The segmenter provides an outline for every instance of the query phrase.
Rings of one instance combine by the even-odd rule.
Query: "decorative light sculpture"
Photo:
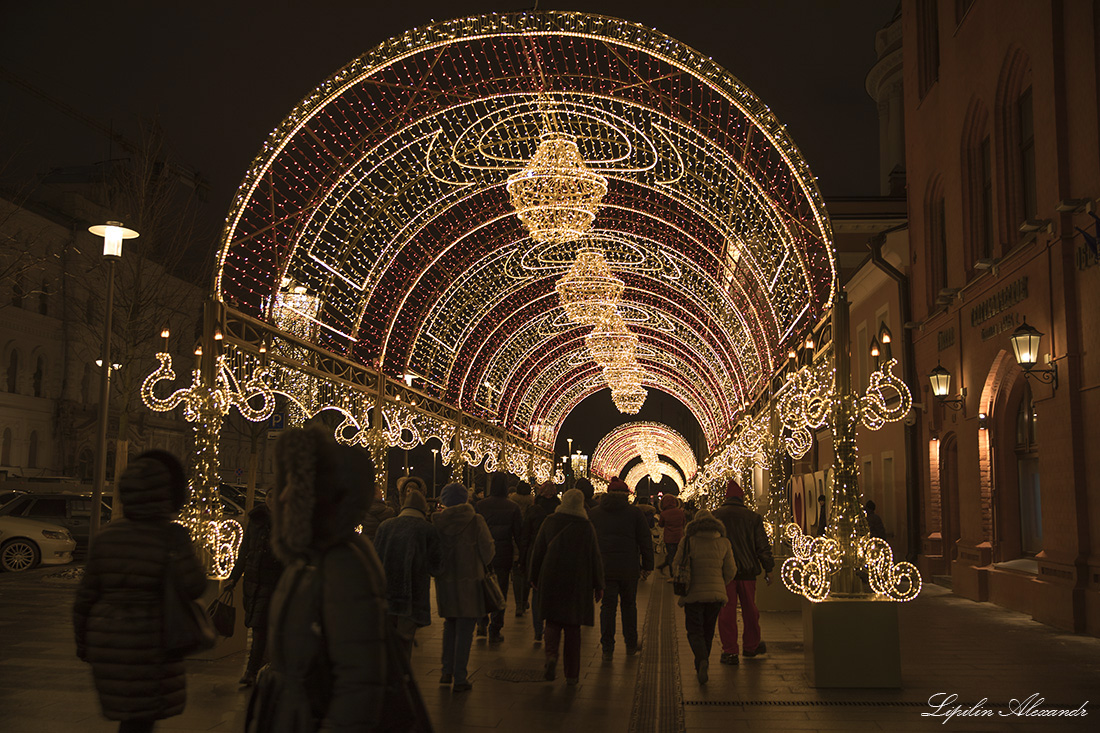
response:
[[[637,336],[629,331],[624,320],[620,315],[616,314],[612,319],[599,326],[585,337],[585,342],[592,357],[601,367],[610,368],[618,364],[630,364],[636,361],[635,355],[638,342]]]
[[[625,414],[637,414],[644,403],[647,396],[647,390],[641,387],[631,387],[624,389],[612,389],[612,396],[613,402],[618,410]]]
[[[561,243],[578,239],[590,229],[595,218],[599,204],[608,190],[607,179],[589,169],[581,155],[575,138],[562,132],[550,131],[542,134],[537,151],[524,169],[508,177],[507,188],[513,206],[532,239],[542,243]]]
[[[636,362],[631,363],[618,363],[604,369],[603,376],[610,388],[614,391],[625,391],[637,389],[647,377],[647,370]]]
[[[585,325],[599,326],[611,321],[618,315],[617,308],[625,285],[623,281],[613,275],[601,250],[591,247],[584,247],[579,251],[573,264],[567,274],[556,282],[555,288],[560,297],[562,305],[571,321]]]

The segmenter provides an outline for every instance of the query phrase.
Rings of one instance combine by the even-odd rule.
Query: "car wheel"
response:
[[[16,572],[32,569],[39,563],[40,554],[37,545],[32,541],[26,539],[18,538],[4,543],[0,550],[0,565],[5,571]]]

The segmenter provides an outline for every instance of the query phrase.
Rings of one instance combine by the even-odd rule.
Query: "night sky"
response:
[[[245,170],[271,130],[306,93],[345,64],[387,38],[434,19],[532,8],[532,2],[425,1],[389,2],[318,0],[311,2],[61,2],[6,2],[0,39],[0,129],[5,153],[0,158],[0,180],[16,186],[58,167],[89,165],[120,153],[102,133],[10,80],[12,75],[91,120],[135,139],[139,119],[157,118],[179,163],[202,174],[211,186],[203,217],[212,236],[218,231]],[[864,90],[865,76],[875,61],[874,34],[891,18],[898,0],[754,0],[647,2],[573,0],[539,5],[541,9],[577,10],[621,17],[649,25],[712,57],[750,87],[786,125],[818,177],[825,196],[877,195],[877,119],[875,106]]]

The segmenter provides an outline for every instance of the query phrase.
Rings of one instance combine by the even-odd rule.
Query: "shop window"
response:
[[[1036,436],[1037,418],[1029,384],[1025,385],[1016,416],[1016,445],[1015,449],[1018,477],[1020,512],[1020,547],[1022,555],[1034,557],[1043,548],[1040,476]]]

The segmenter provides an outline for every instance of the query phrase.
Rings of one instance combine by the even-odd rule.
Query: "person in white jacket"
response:
[[[677,578],[684,563],[690,563],[690,581],[686,593],[678,602],[684,608],[686,633],[695,658],[695,667],[700,685],[708,682],[709,658],[719,612],[727,601],[726,587],[735,577],[737,569],[731,545],[727,538],[724,525],[708,511],[702,509],[686,527],[683,539],[672,562],[672,579]]]

